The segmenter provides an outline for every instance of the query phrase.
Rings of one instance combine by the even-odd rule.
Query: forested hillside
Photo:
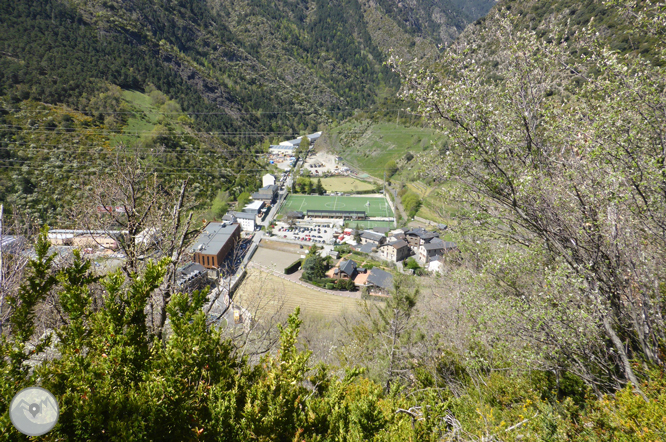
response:
[[[483,14],[488,2],[478,2],[477,10],[462,12],[446,2],[418,2],[411,6],[353,0],[275,2],[262,0],[202,1],[38,1],[0,1],[0,105],[2,109],[2,158],[6,160],[0,173],[0,199],[10,207],[17,206],[45,220],[63,222],[57,214],[81,196],[75,190],[84,184],[72,182],[71,169],[58,170],[62,153],[77,158],[74,168],[78,177],[102,169],[108,155],[116,155],[119,142],[140,147],[147,158],[153,143],[177,154],[169,165],[190,173],[205,189],[202,199],[235,184],[237,167],[227,167],[230,160],[255,175],[257,166],[251,148],[270,138],[278,141],[306,131],[313,132],[334,119],[344,118],[357,109],[372,109],[380,96],[393,95],[399,87],[399,78],[383,64],[391,47],[405,54],[417,46],[423,54],[435,55],[441,37],[433,18],[454,37],[467,22]],[[149,89],[163,95],[172,103],[164,109],[164,102],[138,113],[122,91],[145,92]],[[136,131],[131,116],[153,123],[141,125],[141,137],[117,137],[112,134]],[[206,160],[191,151],[201,148],[224,153]],[[156,131],[181,135],[146,142]],[[55,185],[55,192],[46,191],[45,182]],[[98,164],[91,163],[90,154],[94,152]],[[212,177],[204,169],[219,170]],[[414,16],[414,20],[402,21],[403,16]],[[44,170],[46,158],[52,170]],[[188,161],[191,153],[198,163]],[[191,140],[181,138],[186,131]]]

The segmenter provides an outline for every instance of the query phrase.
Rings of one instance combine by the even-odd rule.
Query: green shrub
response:
[[[299,259],[294,262],[284,269],[284,273],[288,275],[292,274],[299,270],[301,267],[302,263],[302,259]]]

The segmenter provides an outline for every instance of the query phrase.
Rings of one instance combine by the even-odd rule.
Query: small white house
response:
[[[267,174],[262,177],[262,187],[265,187],[275,185],[276,181],[276,179],[273,175],[269,174]]]

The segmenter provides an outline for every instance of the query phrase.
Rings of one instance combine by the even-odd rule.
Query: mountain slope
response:
[[[437,44],[458,33],[474,16],[451,0],[429,0],[405,2],[362,0],[291,0],[280,2],[265,0],[135,0],[0,0],[0,105],[4,113],[0,138],[3,158],[7,160],[0,172],[0,199],[46,219],[76,201],[77,188],[71,180],[75,170],[58,171],[58,165],[45,172],[41,154],[64,158],[75,150],[80,177],[97,168],[75,144],[76,135],[87,129],[96,135],[89,144],[101,165],[116,151],[120,141],[143,153],[149,161],[153,144],[179,152],[162,171],[166,178],[175,170],[185,171],[204,189],[202,201],[218,190],[234,187],[241,169],[257,175],[262,166],[256,162],[256,147],[267,138],[280,139],[321,128],[333,119],[343,119],[358,109],[373,109],[380,98],[393,95],[399,88],[399,78],[383,64],[391,48],[408,58],[438,55]],[[221,153],[198,168],[191,165],[199,149]],[[125,98],[151,94],[152,108],[140,109]],[[38,186],[50,181],[65,188],[51,192]],[[207,169],[222,171],[211,182]],[[470,2],[479,7],[490,3],[486,0]],[[139,128],[143,133],[127,135]],[[187,132],[192,139],[181,138]]]

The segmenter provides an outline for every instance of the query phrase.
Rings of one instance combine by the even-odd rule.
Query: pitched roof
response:
[[[345,261],[341,261],[339,265],[340,270],[348,275],[352,275],[357,268],[357,264],[352,260],[347,260]]]
[[[384,238],[384,235],[375,232],[369,231],[362,231],[360,235],[362,239],[363,238],[373,241],[377,242],[381,241],[382,238]]]
[[[372,230],[377,233],[384,235],[384,234],[389,232],[391,230],[387,227],[374,227]]]
[[[232,212],[234,216],[238,219],[256,220],[256,214],[245,212]]]
[[[384,289],[389,290],[393,288],[393,275],[390,273],[383,270],[377,268],[373,268],[370,273],[367,279],[367,283]]]
[[[227,242],[231,240],[236,231],[241,229],[239,224],[234,224],[211,222],[206,227],[197,239],[191,250],[196,253],[196,252],[208,255],[217,255]]]
[[[374,247],[374,244],[369,243],[365,243],[367,244],[362,245],[358,250],[363,253],[371,253]]]
[[[399,249],[404,247],[408,247],[408,243],[403,240],[399,240],[392,243],[390,245],[396,249]]]
[[[422,228],[416,228],[404,233],[407,235],[413,235],[418,236],[423,240],[428,240],[430,239],[439,237],[439,233],[435,232],[431,232],[426,230]]]
[[[457,248],[457,244],[453,242],[443,241],[437,238],[428,243],[421,245],[427,250],[449,250]]]

